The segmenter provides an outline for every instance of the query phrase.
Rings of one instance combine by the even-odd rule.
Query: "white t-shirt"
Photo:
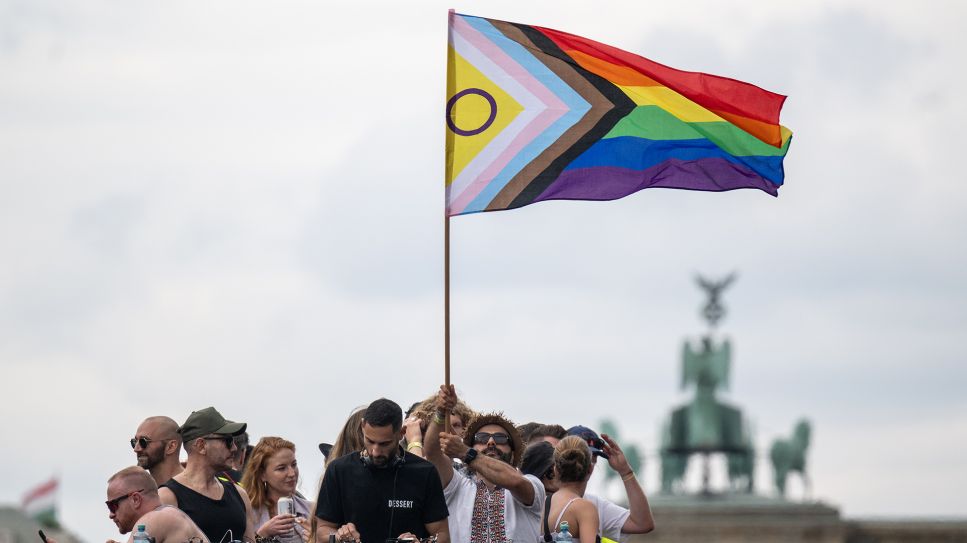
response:
[[[541,534],[540,523],[545,495],[543,484],[534,475],[524,475],[534,489],[534,500],[529,506],[518,502],[508,489],[501,489],[504,495],[504,512],[505,536],[517,543],[537,542]],[[444,494],[449,511],[449,527],[451,542],[471,543],[471,527],[477,488],[475,480],[454,470],[450,483],[444,489]]]
[[[594,504],[598,511],[599,519],[599,535],[606,538],[616,541],[620,541],[622,527],[630,515],[630,511],[627,509],[595,495],[586,493],[583,497]]]

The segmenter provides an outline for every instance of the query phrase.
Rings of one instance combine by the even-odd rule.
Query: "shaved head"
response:
[[[138,465],[146,469],[153,469],[164,461],[167,455],[171,453],[172,447],[176,452],[182,444],[181,436],[177,433],[178,425],[172,418],[165,416],[152,416],[144,420],[137,428],[134,439],[143,441],[133,441],[132,445],[137,458]],[[173,447],[168,446],[173,442]]]
[[[180,443],[180,437],[177,431],[179,427],[178,423],[169,417],[165,416],[153,416],[145,419],[141,424],[139,428],[145,428],[150,427],[157,435],[156,439],[177,439]]]
[[[113,475],[108,480],[108,484],[116,483],[122,490],[131,491],[142,489],[147,493],[152,493],[157,492],[158,487],[155,481],[147,471],[138,466],[130,466],[119,471]]]

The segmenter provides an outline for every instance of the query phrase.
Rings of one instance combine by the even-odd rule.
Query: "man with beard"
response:
[[[129,533],[138,525],[144,525],[146,533],[157,543],[182,543],[198,538],[204,543],[209,543],[200,528],[182,511],[175,507],[163,504],[159,499],[158,488],[153,478],[142,467],[132,466],[115,473],[108,481],[106,504],[109,510],[111,519],[117,526],[121,534]]]
[[[396,538],[424,538],[437,534],[439,543],[449,543],[448,513],[439,478],[434,466],[414,454],[403,451],[398,441],[403,437],[401,408],[395,402],[382,398],[370,403],[361,421],[364,449],[333,460],[326,469],[319,492],[316,510],[317,521],[316,542],[325,543],[333,532],[339,541],[361,541],[365,543],[377,543]]]
[[[181,472],[183,468],[179,460],[179,454],[182,443],[181,438],[177,432],[178,424],[171,418],[164,416],[155,416],[145,419],[139,426],[134,437],[129,441],[136,455],[138,465],[150,472],[157,485],[163,484]]]
[[[240,484],[242,478],[250,447],[249,442],[249,437],[247,432],[243,432],[235,437],[235,449],[230,462],[230,468],[219,474],[218,477],[224,481]]]
[[[428,427],[426,439],[426,458],[434,464],[439,472],[450,513],[450,535],[452,541],[479,543],[503,543],[509,539],[518,542],[537,541],[540,533],[540,521],[545,495],[544,486],[536,476],[523,474],[516,469],[523,452],[522,442],[514,424],[498,413],[478,416],[470,422],[462,439],[457,435],[442,431],[446,416],[457,400],[454,385],[443,385],[437,397],[437,410]],[[453,467],[450,458],[461,458],[468,470],[468,475],[459,474]]]
[[[158,491],[161,502],[179,507],[198,525],[212,543],[218,543],[238,540],[255,541],[254,515],[250,501],[245,491],[233,483],[219,480],[215,475],[229,468],[235,446],[235,436],[245,431],[247,424],[227,421],[213,406],[192,413],[178,430],[188,454],[186,469],[164,484]]]

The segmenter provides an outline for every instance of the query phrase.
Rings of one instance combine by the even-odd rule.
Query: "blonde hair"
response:
[[[157,483],[149,473],[144,469],[138,466],[130,466],[119,471],[110,477],[107,482],[110,483],[120,479],[125,487],[131,489],[142,489],[146,494],[157,493],[158,489]]]
[[[561,440],[555,448],[554,455],[554,463],[560,482],[582,482],[590,476],[591,452],[586,442],[577,436],[568,436]]]
[[[434,416],[436,409],[435,404],[438,394],[434,394],[416,405],[411,412],[411,416],[415,416],[421,420],[421,429],[425,432],[427,426],[430,420]],[[462,420],[465,431],[472,419],[479,414],[461,400],[458,400],[451,413],[456,415]]]
[[[242,476],[241,485],[249,495],[253,508],[264,508],[271,513],[273,504],[269,498],[266,485],[262,484],[261,477],[266,468],[266,463],[271,456],[284,449],[288,449],[295,453],[295,445],[291,442],[279,437],[262,437],[254,448]]]
[[[358,408],[351,413],[337,437],[329,454],[326,458],[324,466],[328,466],[331,461],[335,459],[350,453],[361,450],[365,447],[362,433],[361,424],[367,408],[364,406]]]

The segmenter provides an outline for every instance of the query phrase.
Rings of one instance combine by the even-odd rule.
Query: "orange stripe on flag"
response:
[[[767,123],[732,113],[722,111],[712,110],[711,111],[750,134],[764,142],[777,147],[782,147],[782,140],[780,127],[776,125]]]
[[[633,86],[663,86],[653,79],[627,66],[621,66],[593,56],[578,50],[571,50],[564,51],[582,67],[589,71],[607,79],[616,85]]]

